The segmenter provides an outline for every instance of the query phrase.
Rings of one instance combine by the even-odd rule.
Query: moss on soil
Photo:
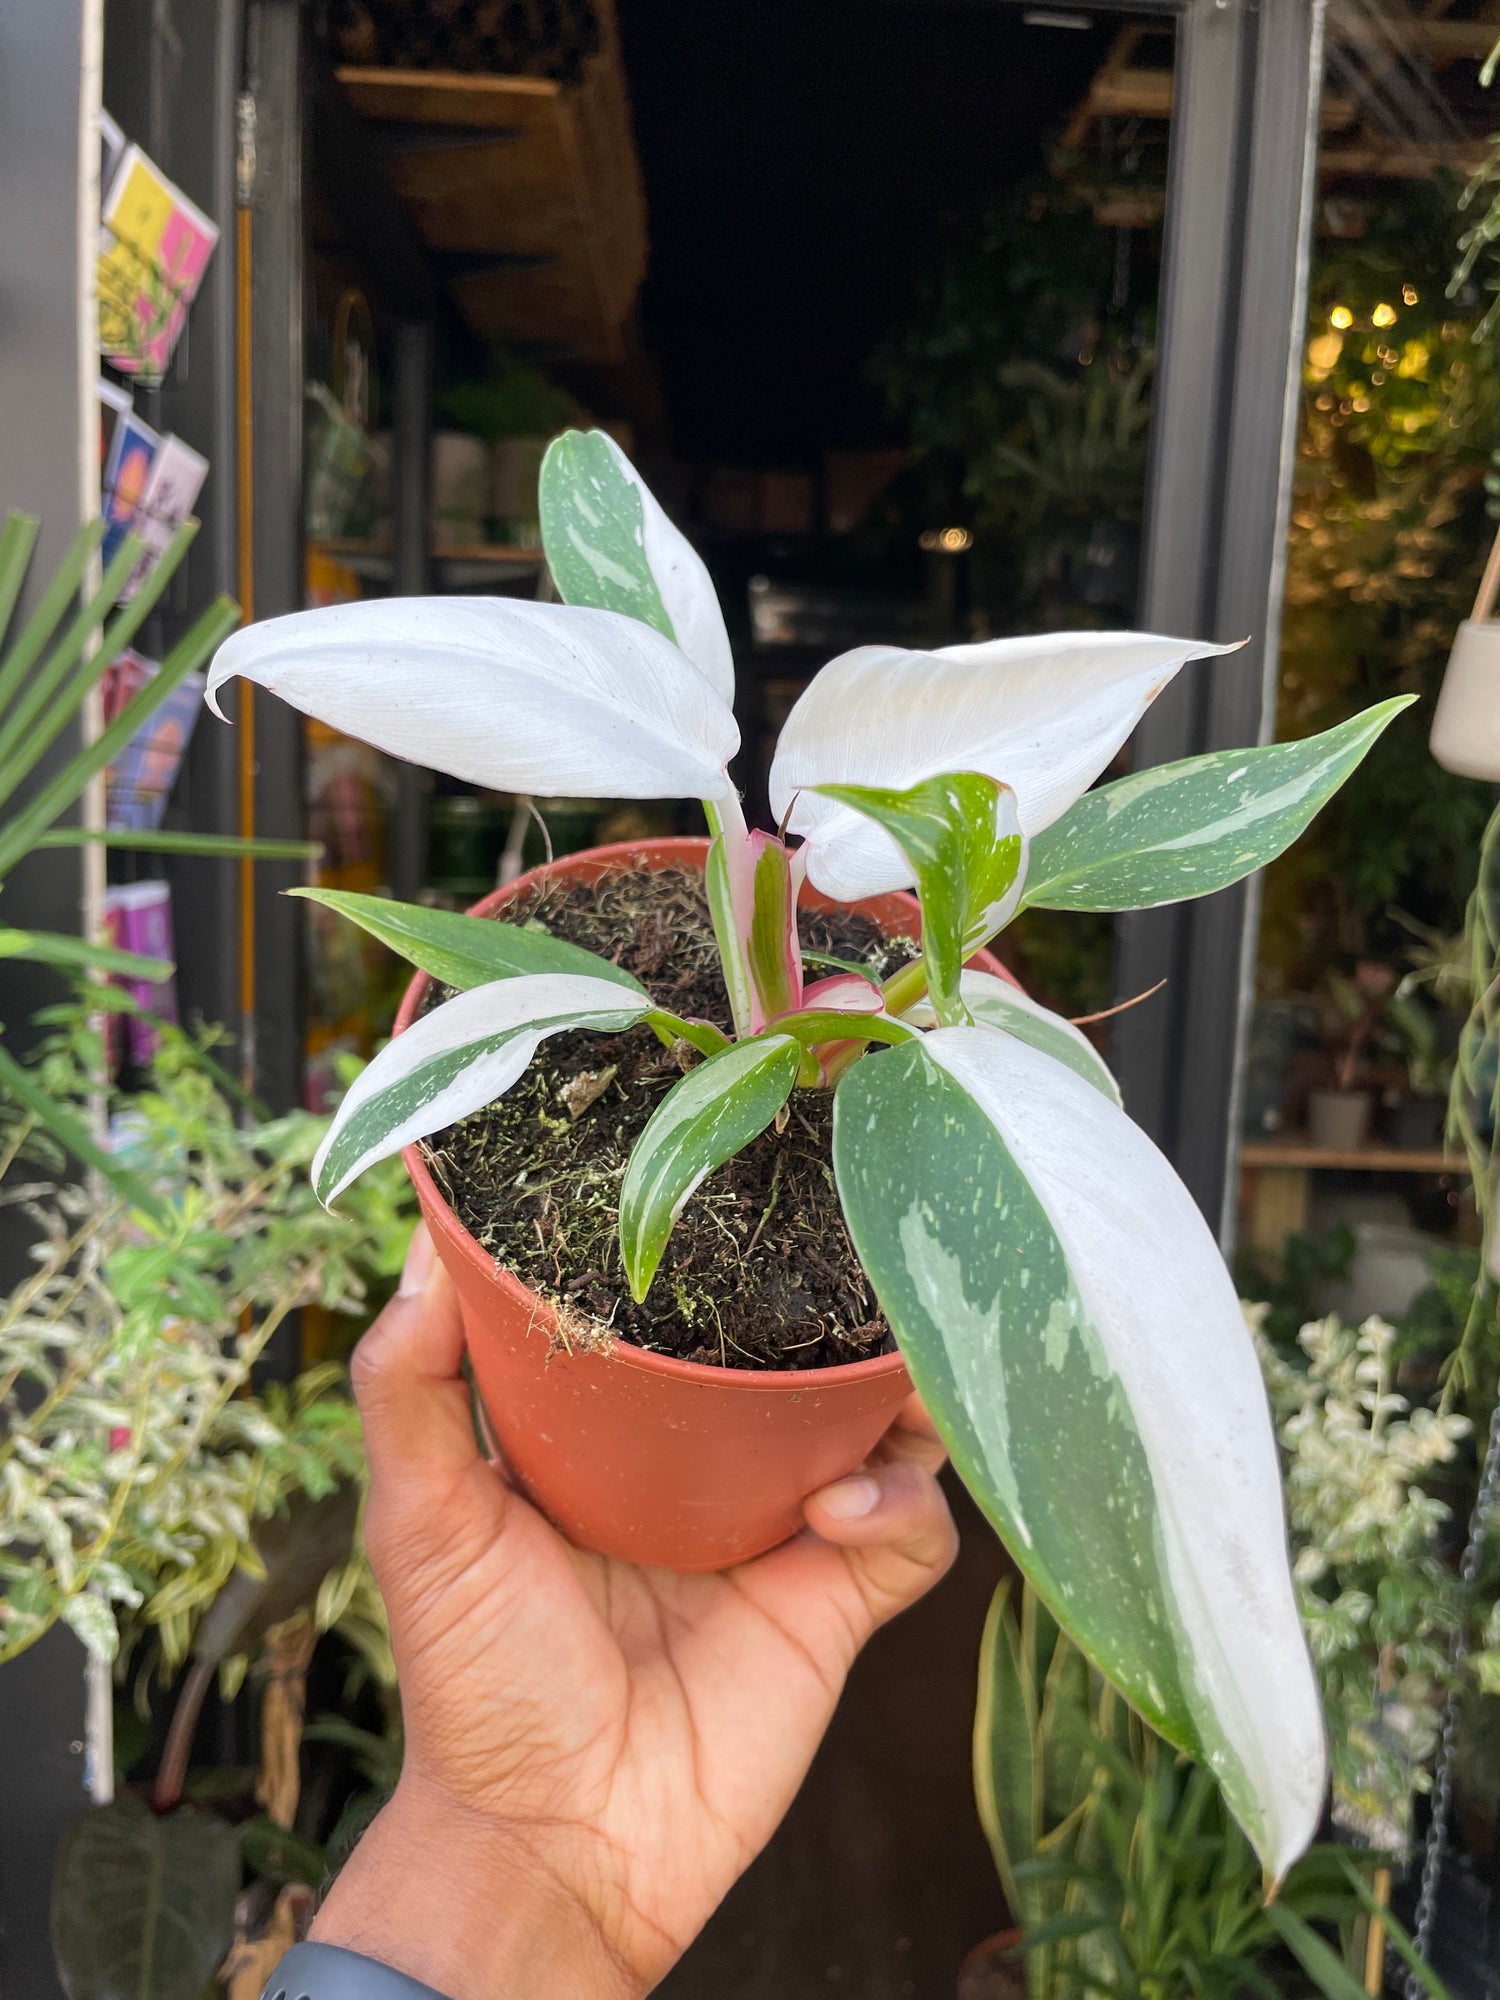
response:
[[[743,1368],[802,1369],[845,1363],[888,1351],[892,1339],[845,1230],[831,1169],[831,1093],[798,1089],[782,1132],[771,1128],[700,1187],[679,1219],[645,1302],[633,1302],[621,1266],[617,1230],[618,1187],[632,1144],[692,1053],[665,1048],[648,1027],[617,1035],[567,1034],[544,1043],[527,1073],[501,1100],[432,1138],[426,1149],[431,1168],[464,1226],[495,1258],[556,1307],[567,1344],[596,1345],[613,1337],[692,1361]],[[552,884],[505,913],[608,956],[640,978],[660,1004],[681,1015],[731,1025],[700,876],[677,870],[616,872],[593,884]],[[888,939],[868,917],[843,909],[801,913],[803,945],[886,973],[914,954],[906,939]]]

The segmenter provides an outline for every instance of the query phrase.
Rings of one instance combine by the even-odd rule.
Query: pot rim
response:
[[[743,1369],[690,1362],[648,1350],[616,1335],[607,1360],[660,1376],[762,1394],[771,1391],[801,1394],[898,1373],[907,1367],[901,1351],[817,1369]],[[526,888],[573,872],[579,862],[603,862],[606,867],[656,859],[689,863],[702,860],[711,844],[707,836],[665,836],[607,844],[545,862],[497,888],[470,907],[468,914],[486,916],[512,902]],[[423,1208],[435,1214],[465,1260],[516,1301],[529,1307],[532,1322],[553,1315],[555,1309],[483,1249],[457,1217],[427,1167],[417,1141],[403,1148],[401,1157]],[[430,975],[418,969],[405,991],[392,1031],[397,1035],[411,1024],[431,982]],[[919,913],[917,899],[903,891],[892,891],[888,898]],[[1004,970],[986,951],[972,955],[997,971]],[[809,889],[803,892],[820,903],[828,902]]]

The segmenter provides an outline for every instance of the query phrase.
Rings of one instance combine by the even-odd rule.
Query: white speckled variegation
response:
[[[941,1029],[853,1068],[839,1086],[834,1130],[837,1179],[853,1237],[916,1380],[966,1481],[1062,1623],[1157,1729],[1210,1765],[1270,1871],[1279,1877],[1313,1836],[1322,1806],[1326,1764],[1320,1702],[1292,1588],[1278,1459],[1262,1379],[1232,1283],[1200,1211],[1163,1156],[1094,1083],[1011,1034],[976,1026]]]

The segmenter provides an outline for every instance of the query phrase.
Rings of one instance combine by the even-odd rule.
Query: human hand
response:
[[[372,1467],[365,1537],[389,1616],[405,1716],[406,1755],[399,1787],[339,1876],[313,1927],[313,1938],[362,1952],[463,2000],[636,2000],[665,1975],[781,1820],[810,1764],[857,1652],[876,1627],[916,1601],[950,1566],[957,1535],[935,1475],[945,1453],[914,1396],[864,1469],[807,1500],[808,1533],[726,1573],[688,1576],[575,1551],[481,1455],[473,1439],[458,1300],[423,1228],[418,1230],[398,1294],[359,1345],[352,1370]]]

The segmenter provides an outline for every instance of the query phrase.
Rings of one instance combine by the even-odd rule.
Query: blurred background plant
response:
[[[156,1022],[161,1044],[148,1087],[107,1100],[111,1151],[149,1199],[140,1203],[109,1182],[68,1186],[65,1149],[23,1099],[0,1108],[0,1200],[21,1207],[34,1227],[30,1272],[0,1305],[0,1662],[65,1622],[132,1692],[116,1704],[117,1774],[134,1782],[76,1823],[60,1854],[55,1907],[58,1960],[70,1993],[145,1990],[163,2000],[196,2000],[232,1948],[241,1989],[253,1992],[400,1768],[400,1721],[385,1616],[358,1536],[366,1459],[343,1364],[330,1361],[284,1380],[294,1314],[313,1304],[360,1327],[393,1286],[411,1233],[413,1198],[399,1166],[372,1178],[333,1216],[312,1195],[306,1172],[326,1122],[305,1112],[272,1119],[244,1101],[214,1059],[210,1040]],[[47,1014],[26,1072],[40,1095],[82,1121],[98,1099],[104,1013],[133,1001],[92,987]],[[212,1684],[232,1698],[250,1676],[260,1691],[253,1766],[191,1769],[193,1739]],[[321,1726],[315,1760],[302,1752],[310,1674],[344,1711]]]
[[[972,1954],[960,1983],[960,2000],[990,2000],[1012,1992],[1019,1960],[1031,2000],[1073,2000],[1086,1994],[1158,2000],[1190,1993],[1206,2000],[1303,1990],[1347,2000],[1363,1991],[1348,1965],[1361,1964],[1378,1855],[1331,1843],[1310,1849],[1269,1899],[1255,1852],[1225,1808],[1211,1772],[1174,1752],[1132,1713],[1061,1632],[1029,1587],[1006,1582],[993,1599],[982,1646],[974,1741],[976,1798],[1018,1934],[1002,1934]],[[1410,1947],[1397,1925],[1390,1931],[1399,1951]]]

